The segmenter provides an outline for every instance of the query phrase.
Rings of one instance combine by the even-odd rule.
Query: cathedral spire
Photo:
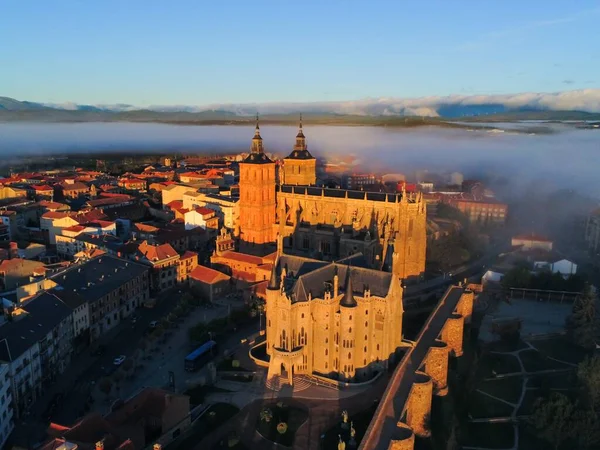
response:
[[[251,149],[251,153],[264,153],[262,138],[260,134],[259,121],[259,116],[257,111],[256,117],[256,121],[255,132],[254,136],[252,140]]]
[[[302,115],[300,112],[299,125],[298,132],[296,138],[295,146],[294,147],[294,151],[305,151],[307,150],[306,139],[303,133],[302,119]]]
[[[279,261],[279,257],[273,266],[271,273],[270,279],[268,284],[267,289],[272,290],[279,290],[280,288],[280,280],[277,273],[278,269]]]

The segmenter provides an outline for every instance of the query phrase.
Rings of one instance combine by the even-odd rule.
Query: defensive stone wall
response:
[[[435,395],[442,396],[446,395],[448,391],[447,378],[448,380],[448,359],[449,347],[444,341],[436,340],[430,348],[426,357],[424,365],[425,371],[432,379]]]
[[[431,436],[430,421],[433,386],[432,380],[430,376],[423,372],[416,372],[414,382],[411,389],[408,401],[407,416],[407,425],[413,430],[414,434],[420,437],[427,437]]]
[[[452,355],[459,358],[463,353],[463,344],[464,318],[461,314],[453,313],[448,318],[442,330],[442,339],[448,346]]]
[[[388,450],[414,450],[415,436],[412,430],[409,426],[402,422],[398,422],[397,427],[394,438],[390,443]]]
[[[457,313],[462,315],[464,318],[464,324],[470,324],[473,312],[474,300],[475,296],[473,290],[467,289],[463,293],[459,302],[457,306]]]

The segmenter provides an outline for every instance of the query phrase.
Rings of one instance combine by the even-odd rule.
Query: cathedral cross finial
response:
[[[257,111],[256,116],[256,130],[259,130],[259,115]]]
[[[302,113],[300,113],[299,124],[299,129],[302,130]]]

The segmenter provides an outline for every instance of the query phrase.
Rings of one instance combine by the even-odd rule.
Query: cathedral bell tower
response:
[[[275,187],[276,183],[275,170],[275,164],[264,152],[263,141],[261,137],[257,113],[255,132],[251,145],[250,153],[240,164],[240,177],[239,181],[240,197],[239,203],[240,215],[240,248],[241,252],[262,253],[267,251],[266,244],[274,242],[273,226],[275,222],[276,204],[276,196]]]
[[[293,149],[290,155],[284,159],[283,175],[283,184],[294,185],[316,185],[316,160],[307,149],[306,139],[302,127],[302,115],[300,115],[299,128]]]

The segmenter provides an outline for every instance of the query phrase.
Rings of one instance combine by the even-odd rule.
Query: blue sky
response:
[[[501,94],[521,92],[547,92],[600,87],[600,49],[598,45],[600,12],[599,1],[505,0],[372,1],[336,0],[211,1],[207,0],[71,0],[0,0],[0,95],[41,102],[124,103],[139,105],[203,105],[212,103],[291,102],[351,100],[373,97],[414,97],[459,94]]]

